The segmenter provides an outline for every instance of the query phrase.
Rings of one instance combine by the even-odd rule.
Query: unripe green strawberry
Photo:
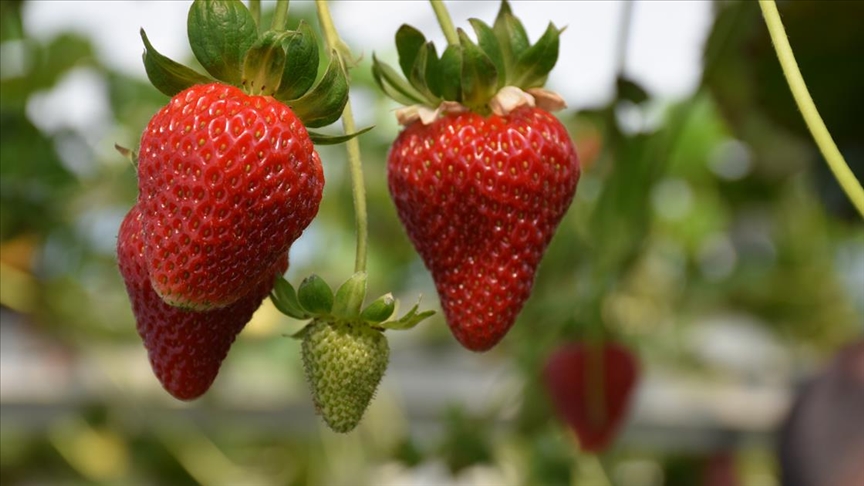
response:
[[[389,346],[383,333],[364,323],[344,322],[316,319],[305,329],[302,344],[302,355],[306,377],[309,383],[316,408],[330,428],[337,432],[344,433],[353,430],[361,419],[373,396],[385,372],[389,359]]]
[[[268,96],[251,96],[234,87],[221,84],[194,85],[178,94],[152,118],[141,139],[138,172],[139,193],[138,204],[142,213],[146,265],[155,291],[169,304],[198,311],[224,307],[242,298],[288,249],[317,214],[324,182],[320,160],[306,129],[289,107]]]

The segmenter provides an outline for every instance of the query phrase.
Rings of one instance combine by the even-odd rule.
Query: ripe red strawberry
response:
[[[566,128],[549,112],[565,106],[563,98],[541,88],[557,59],[560,31],[551,23],[542,37],[532,46],[523,27],[504,0],[493,27],[471,18],[478,40],[476,44],[460,29],[457,43],[452,40],[439,59],[434,45],[415,29],[405,24],[396,34],[399,62],[406,79],[401,79],[392,67],[373,59],[373,75],[383,91],[409,107],[397,111],[397,118],[405,127],[392,146],[388,160],[389,190],[408,235],[433,277],[449,327],[462,346],[475,351],[489,350],[507,334],[531,293],[536,269],[557,227],[573,199],[580,172],[579,160]]]
[[[448,323],[456,338],[467,348],[480,352],[494,346],[509,330],[530,294],[536,269],[557,226],[572,200],[580,172],[576,151],[563,125],[548,112],[534,108],[521,108],[506,116],[493,115],[485,117],[471,112],[443,117],[430,125],[415,122],[404,130],[393,144],[388,161],[389,188],[400,217],[413,244],[432,273]]]
[[[142,216],[136,205],[127,215],[120,228],[118,239],[118,260],[120,271],[123,276],[136,320],[138,332],[147,348],[152,368],[164,388],[175,397],[182,400],[195,399],[207,391],[218,374],[220,366],[235,338],[273,287],[276,276],[281,275],[288,268],[287,254],[283,254],[254,284],[251,291],[236,302],[224,308],[201,312],[189,311],[169,305],[161,300],[152,287],[145,263],[145,247],[142,235]]]
[[[248,96],[236,87],[220,84],[193,85],[179,93],[151,119],[141,139],[138,171],[145,263],[154,289],[164,301],[172,305],[197,310],[225,307],[243,297],[287,253],[288,249],[317,214],[324,182],[321,164],[306,129],[290,108],[268,96]]]
[[[631,396],[639,376],[638,364],[635,357],[626,347],[614,342],[607,342],[603,345],[592,347],[588,344],[579,342],[566,345],[555,351],[546,362],[543,374],[546,387],[557,413],[574,431],[583,450],[591,452],[600,452],[607,448],[614,438],[628,410]]]

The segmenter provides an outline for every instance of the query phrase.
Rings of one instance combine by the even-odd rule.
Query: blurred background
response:
[[[795,434],[778,434],[802,388],[864,331],[864,224],[840,190],[808,136],[780,71],[756,2],[511,2],[534,40],[550,20],[567,27],[549,87],[562,93],[571,108],[558,114],[575,139],[584,169],[576,197],[539,270],[533,296],[507,338],[491,352],[475,355],[457,346],[440,314],[409,332],[390,332],[391,366],[362,424],[348,436],[330,433],[317,418],[303,377],[298,342],[284,337],[303,326],[265,303],[239,337],[210,393],[192,403],[177,402],[159,387],[139,339],[114,256],[117,228],[136,197],[135,168],[112,149],[114,143],[135,148],[146,121],[168,100],[147,82],[141,62],[140,27],[164,55],[192,63],[184,32],[189,2],[101,2],[0,1],[0,433],[0,482],[5,485],[67,484],[146,485],[422,485],[781,485],[780,438],[797,448]],[[352,72],[352,99],[360,126],[377,125],[361,139],[370,211],[370,296],[391,291],[406,303],[423,294],[423,307],[437,309],[435,287],[400,226],[386,189],[386,150],[398,131],[392,108],[371,80],[371,53],[395,65],[394,33],[400,24],[409,22],[443,45],[431,8],[423,2],[332,1],[335,25],[361,62]],[[864,2],[788,1],[779,4],[800,67],[829,129],[859,180],[864,179],[864,61]],[[581,454],[568,430],[553,415],[538,372],[556,345],[594,333],[602,328],[639,353],[644,374],[622,433],[612,450],[600,456]],[[323,147],[327,185],[319,216],[292,249],[289,281],[316,272],[334,285],[351,275],[354,255],[353,212],[343,147]],[[859,360],[859,381],[836,388],[815,418],[861,420],[860,408],[836,415],[830,406],[864,389],[864,360]],[[498,2],[447,2],[457,27],[467,28],[469,16],[493,22]],[[313,3],[291,1],[290,26],[302,18],[317,26]],[[264,1],[265,22],[274,5]]]

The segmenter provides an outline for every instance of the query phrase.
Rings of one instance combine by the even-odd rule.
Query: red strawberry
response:
[[[288,269],[287,254],[283,254],[252,286],[252,291],[236,302],[224,308],[202,312],[190,311],[171,306],[161,300],[152,287],[145,263],[145,247],[142,235],[142,216],[136,205],[127,215],[120,228],[118,240],[118,262],[132,305],[138,331],[147,349],[153,370],[165,389],[175,397],[182,400],[190,400],[198,397],[208,390],[218,373],[220,366],[236,336],[240,332],[272,288],[276,277]]]
[[[556,228],[572,200],[580,173],[578,158],[565,128],[554,116],[541,109],[522,107],[505,116],[491,115],[486,117],[471,112],[446,116],[426,126],[419,120],[408,126],[393,143],[388,162],[389,187],[399,215],[413,244],[432,273],[449,326],[457,339],[467,348],[477,351],[487,350],[499,342],[511,327],[530,294],[536,269]]]
[[[556,350],[547,361],[544,370],[545,384],[558,415],[571,426],[578,438],[582,449],[591,452],[599,452],[607,448],[614,438],[628,410],[631,395],[639,377],[638,365],[635,357],[625,346],[607,341],[603,346],[594,346],[584,343],[573,343]]]
[[[251,96],[234,87],[221,84],[194,85],[179,93],[151,119],[141,139],[138,174],[145,262],[154,289],[164,301],[172,305],[200,311],[227,306],[244,296],[287,253],[288,249],[317,214],[324,182],[321,164],[306,129],[290,108],[268,96]]]

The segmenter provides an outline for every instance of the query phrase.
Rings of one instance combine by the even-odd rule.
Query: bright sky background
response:
[[[27,31],[36,38],[47,40],[62,30],[78,31],[91,37],[104,61],[122,71],[144,77],[144,72],[140,57],[143,47],[137,30],[142,26],[159,51],[175,59],[182,59],[190,52],[186,37],[186,15],[189,5],[186,1],[116,1],[38,1],[25,3],[24,21]],[[549,87],[560,92],[573,108],[601,104],[612,94],[615,52],[623,1],[511,1],[513,12],[521,18],[532,40],[540,37],[550,19],[559,27],[568,26],[562,37],[560,60],[550,78]],[[694,89],[701,71],[701,50],[713,15],[710,1],[640,1],[635,4],[626,70],[629,75],[642,83],[654,95],[663,98],[682,98]],[[441,46],[445,43],[430,6],[421,0],[397,1],[331,0],[331,8],[337,28],[356,54],[368,56],[374,51],[395,63],[393,36],[402,23],[412,24]],[[497,1],[475,1],[461,0],[446,2],[456,25],[472,32],[467,19],[473,16],[492,24],[499,5]],[[311,2],[292,1],[291,9],[310,7]],[[272,8],[272,2],[264,1],[264,9]]]

